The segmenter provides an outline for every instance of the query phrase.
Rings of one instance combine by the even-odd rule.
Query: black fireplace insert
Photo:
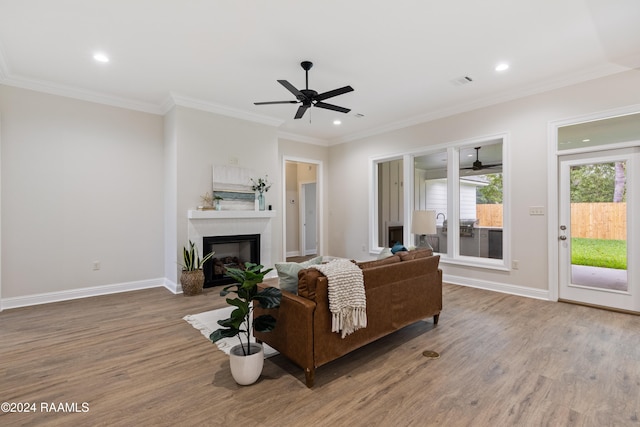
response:
[[[260,263],[260,234],[251,234],[249,235],[211,236],[203,236],[203,256],[213,251],[215,253],[212,258],[205,262],[203,268],[205,279],[204,288],[222,285],[230,284],[235,281],[226,274],[226,268],[244,268],[245,262]]]

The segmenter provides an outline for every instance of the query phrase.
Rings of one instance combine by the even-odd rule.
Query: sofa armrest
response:
[[[269,345],[305,370],[314,368],[313,353],[313,323],[316,306],[315,302],[287,291],[282,291],[282,300],[279,308],[273,309],[263,309],[258,306],[254,307],[254,318],[262,314],[269,314],[276,318],[276,326],[271,332],[262,332],[254,331],[256,339]]]

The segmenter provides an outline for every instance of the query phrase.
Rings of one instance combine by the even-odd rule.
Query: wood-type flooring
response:
[[[237,386],[230,375],[228,358],[181,317],[225,306],[215,287],[198,296],[186,297],[158,288],[15,309],[0,312],[0,402],[35,405],[35,412],[0,412],[1,426],[472,426],[640,426],[640,316],[568,304],[551,302],[444,284],[444,306],[437,328],[430,317],[317,369],[315,388],[305,388],[303,371],[279,355],[266,360],[261,379],[252,386]],[[431,360],[422,356],[424,349],[440,352],[440,358]]]

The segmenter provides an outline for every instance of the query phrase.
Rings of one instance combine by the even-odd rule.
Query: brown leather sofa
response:
[[[412,323],[432,316],[435,325],[442,309],[442,271],[438,268],[439,256],[433,256],[431,250],[416,250],[397,254],[387,259],[358,263],[363,271],[367,309],[367,327],[358,330],[342,339],[339,333],[331,332],[331,314],[329,310],[327,278],[315,269],[302,269],[298,275],[298,295],[284,291],[280,307],[272,310],[254,309],[254,317],[268,312],[277,319],[275,330],[268,332],[255,332],[256,339],[269,345],[296,364],[304,369],[307,388],[314,385],[315,369],[344,355]]]

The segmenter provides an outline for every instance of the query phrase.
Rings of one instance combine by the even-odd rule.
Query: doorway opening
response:
[[[284,252],[285,260],[298,262],[321,254],[322,239],[321,224],[321,202],[322,198],[321,175],[322,164],[315,160],[284,158],[284,201],[285,205],[283,210]]]
[[[558,243],[550,246],[550,290],[552,299],[625,311],[640,312],[640,300],[637,280],[639,276],[633,263],[640,245],[639,224],[637,217],[640,188],[638,168],[640,161],[640,112],[623,115],[597,118],[577,123],[557,123],[552,149],[557,168],[557,174],[550,188],[550,206],[557,207],[557,214],[550,217],[549,239]]]

